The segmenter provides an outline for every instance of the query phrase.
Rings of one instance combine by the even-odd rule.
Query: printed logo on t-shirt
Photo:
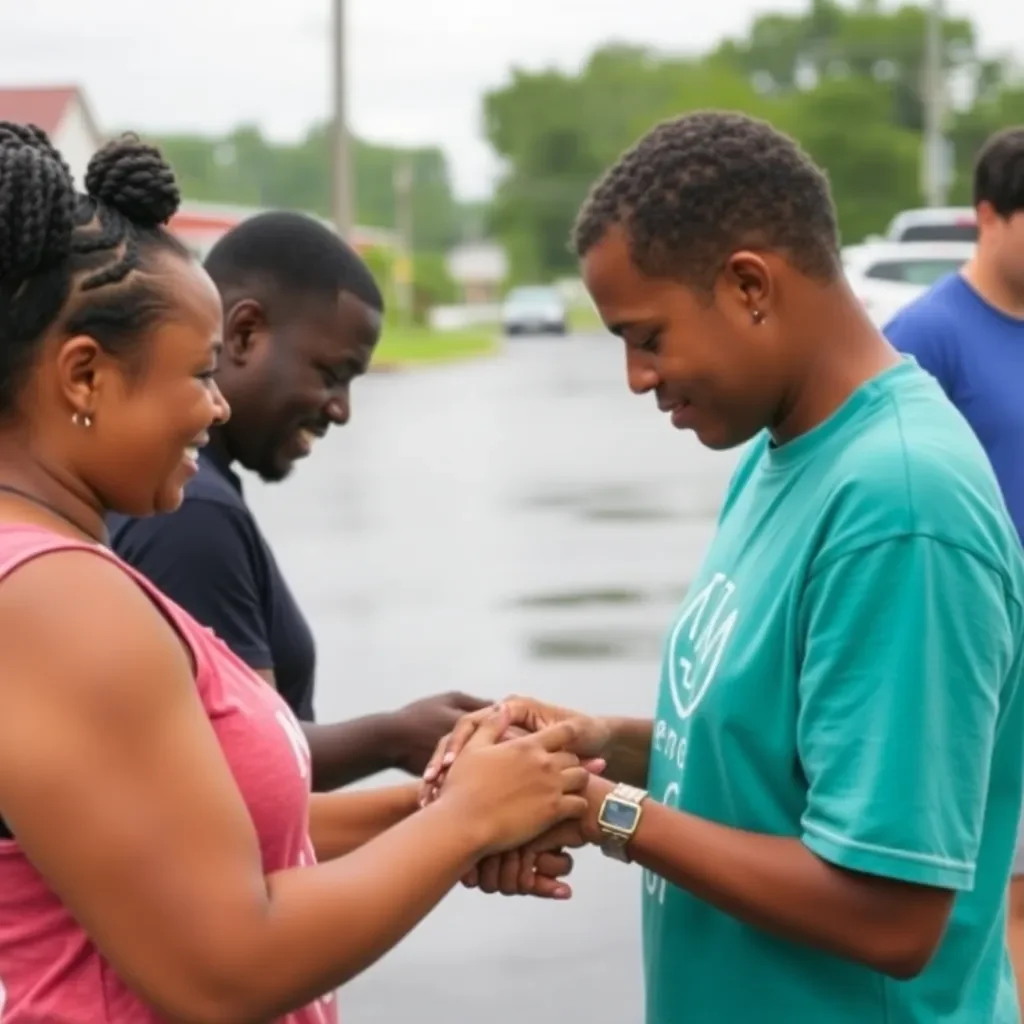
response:
[[[736,625],[739,614],[736,597],[736,584],[723,573],[716,573],[706,585],[687,599],[666,643],[663,668],[663,681],[669,699],[662,702],[653,732],[651,779],[656,788],[651,795],[665,806],[678,806],[683,790],[688,749],[688,735],[691,721],[714,682]],[[645,885],[648,893],[660,901],[664,899],[665,881],[649,871],[645,871]]]
[[[722,573],[716,573],[709,583],[689,600],[674,627],[668,646],[668,684],[675,710],[680,719],[686,719],[696,711],[714,680],[726,646],[736,624],[738,608],[729,608],[737,586]]]

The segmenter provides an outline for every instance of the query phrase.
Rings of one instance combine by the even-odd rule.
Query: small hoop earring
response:
[[[754,325],[759,325],[765,321],[766,315],[762,311],[758,310],[754,310],[751,315]]]
[[[82,414],[84,413],[75,412],[72,416],[72,422],[77,426],[85,428],[90,428],[92,425],[92,418],[88,413]]]

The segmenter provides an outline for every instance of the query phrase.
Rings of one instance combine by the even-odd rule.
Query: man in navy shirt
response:
[[[974,174],[974,202],[980,232],[976,253],[960,273],[946,278],[895,316],[884,331],[894,346],[911,355],[934,376],[974,430],[988,454],[1019,535],[1024,539],[1024,128],[1011,128],[990,138],[977,157]],[[1020,991],[1024,996],[1024,844],[1019,847],[1011,884],[1009,939]]]
[[[112,516],[108,525],[115,552],[221,638],[245,662],[274,684],[304,725],[313,755],[314,786],[319,790],[334,788],[394,766],[419,775],[437,744],[462,714],[486,703],[456,692],[432,697],[395,711],[328,726],[313,722],[315,647],[312,633],[244,497],[241,480],[231,467],[237,463],[269,481],[282,481],[331,426],[343,426],[349,419],[349,386],[366,370],[379,336],[384,301],[365,263],[336,234],[309,217],[280,211],[248,219],[216,243],[205,264],[221,294],[224,308],[224,346],[215,379],[233,411],[229,422],[211,432],[211,442],[199,455],[199,472],[188,484],[181,509],[169,515],[138,519]]]

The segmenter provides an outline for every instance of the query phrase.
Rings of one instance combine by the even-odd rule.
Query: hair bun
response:
[[[93,156],[88,166],[85,181],[86,191],[90,197],[119,212],[130,221],[140,226],[151,227],[166,224],[179,208],[181,196],[173,171],[158,149],[139,140],[137,136],[125,135],[108,143]]]
[[[43,131],[35,126],[0,120],[0,279],[20,280],[41,268],[64,258],[70,250],[76,197],[70,171]]]

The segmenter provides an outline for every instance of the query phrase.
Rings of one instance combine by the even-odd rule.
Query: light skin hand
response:
[[[486,858],[462,879],[466,887],[478,887],[486,893],[500,892],[505,895],[530,895],[548,899],[563,900],[571,898],[572,888],[562,880],[573,867],[573,859],[560,845],[545,841],[539,845]],[[425,786],[420,796],[421,805],[429,804],[440,795],[448,769],[474,733],[483,716],[471,715],[473,732],[465,728],[446,759],[441,751],[449,751],[447,740],[440,745],[434,759],[438,764],[447,761],[437,773],[433,784]],[[511,702],[504,705],[517,724],[506,730],[505,739],[527,735],[531,730],[523,727],[545,728],[549,718],[530,713],[529,709]],[[601,727],[594,728],[592,721],[557,708],[558,715],[550,715],[551,721],[575,721],[579,728],[581,749],[588,753],[595,749],[601,741]],[[591,758],[583,763],[592,774],[600,774],[606,766],[602,758]],[[575,834],[570,828],[566,834],[571,837]]]
[[[567,709],[534,701],[528,698],[510,697],[501,705],[508,709],[512,727],[524,733],[535,732],[561,721],[574,720],[579,732],[580,754],[589,770],[599,773],[604,771],[607,765],[603,754],[611,737],[609,720],[588,717]],[[420,802],[425,806],[443,783],[444,775],[489,712],[485,709],[462,717],[451,732],[440,741],[424,771]]]

